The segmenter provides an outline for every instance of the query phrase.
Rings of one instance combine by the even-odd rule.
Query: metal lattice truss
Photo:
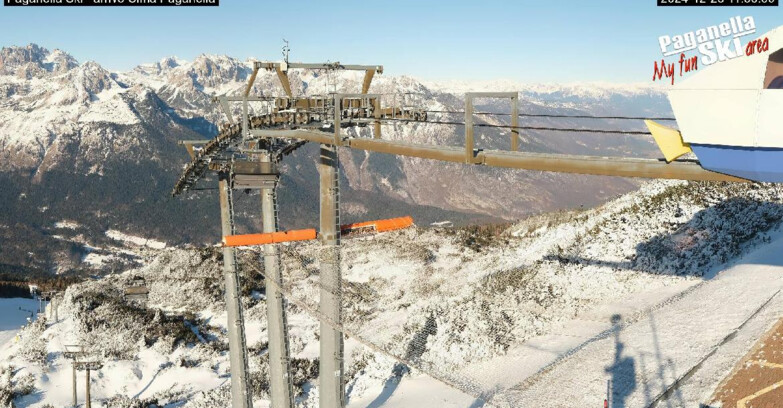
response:
[[[178,195],[188,190],[209,171],[230,171],[231,163],[247,154],[260,153],[269,154],[275,163],[307,142],[283,137],[259,137],[251,134],[251,130],[281,131],[306,128],[313,129],[335,128],[334,120],[344,123],[336,126],[365,126],[374,120],[377,133],[380,128],[380,119],[389,117],[403,119],[426,120],[426,112],[394,107],[381,109],[379,95],[367,94],[374,74],[383,72],[382,65],[345,65],[338,62],[316,63],[293,63],[286,61],[280,62],[256,62],[251,76],[242,96],[227,97],[223,96],[214,98],[226,116],[228,122],[214,139],[207,141],[182,141],[192,158],[172,191],[172,195]],[[288,77],[288,69],[341,70],[365,71],[361,94],[350,97],[342,96],[338,98],[327,96],[304,98],[294,98]],[[276,72],[286,96],[277,98],[252,97],[248,96],[260,69]],[[269,102],[268,112],[251,117],[248,113],[248,102]],[[242,114],[239,121],[234,120],[229,102],[242,102]],[[193,145],[204,143],[197,151]]]
[[[193,149],[192,161],[187,164],[171,195],[178,195],[187,191],[206,175],[208,170],[217,171],[229,171],[234,158],[243,153],[240,147],[245,141],[242,135],[241,125],[226,125],[216,138],[208,141],[198,150]],[[273,158],[276,163],[284,156],[292,152],[304,144],[306,142],[280,139],[276,141],[262,140],[258,141],[257,148],[274,152]]]
[[[299,130],[308,130],[329,137],[335,127],[363,127],[373,123],[378,134],[381,120],[426,121],[427,115],[425,111],[411,107],[380,107],[380,95],[372,94],[341,94],[331,97],[294,98],[284,97],[274,99],[271,112],[248,117],[244,108],[243,118],[238,121],[231,120],[222,127],[217,137],[208,141],[183,141],[192,157],[171,193],[176,196],[188,190],[209,171],[228,171],[231,163],[236,159],[243,159],[249,154],[261,152],[269,153],[276,163],[308,141],[293,137],[286,137],[287,132]],[[220,97],[215,99],[220,104],[227,116],[231,118],[228,102],[242,101],[247,104],[248,98],[236,98]],[[200,149],[195,149],[193,145],[204,143]],[[268,137],[265,132],[274,132]],[[340,107],[335,114],[335,106]]]

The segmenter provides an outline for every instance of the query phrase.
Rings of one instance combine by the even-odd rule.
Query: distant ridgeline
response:
[[[29,283],[17,281],[0,281],[0,298],[31,298],[30,290],[28,284]]]
[[[4,273],[0,273],[0,298],[32,298],[30,289],[30,285],[36,285],[40,292],[57,291],[62,291],[70,285],[81,281],[84,279],[74,276],[39,276],[35,278],[21,277]]]

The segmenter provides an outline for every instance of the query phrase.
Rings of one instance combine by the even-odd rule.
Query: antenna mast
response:
[[[284,61],[287,65],[289,61],[289,51],[290,53],[289,41],[285,39],[283,39],[284,44],[282,48],[282,52],[284,59]]]

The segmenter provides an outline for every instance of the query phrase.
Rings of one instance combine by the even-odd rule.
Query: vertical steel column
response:
[[[465,97],[465,163],[473,163],[474,158],[473,151],[474,147],[473,118],[473,104],[472,95],[468,93]]]
[[[242,108],[242,136],[245,140],[248,136],[249,126],[248,105],[248,101],[246,95],[243,99]]]
[[[381,138],[381,125],[380,118],[381,112],[380,95],[374,99],[373,107],[375,120],[374,125],[374,132],[373,136],[376,140]]]
[[[230,247],[223,247],[223,253],[226,307],[228,318],[227,324],[229,341],[232,405],[232,408],[252,408],[252,398],[248,384],[248,367],[247,350],[245,341],[244,322],[239,287],[239,281],[236,270],[236,260],[234,248]],[[220,204],[222,232],[223,236],[233,235],[233,213],[229,177],[227,173],[220,173],[219,178]]]
[[[290,373],[290,356],[285,305],[285,301],[282,294],[275,285],[266,285],[266,293],[270,374],[270,389],[272,408],[293,408],[293,388]],[[261,198],[263,233],[278,232],[278,216],[276,198],[276,181],[274,186],[261,188]],[[282,285],[282,273],[279,262],[278,249],[276,245],[270,244],[263,247],[264,270],[266,278],[274,281]],[[267,173],[276,173],[268,153],[261,156],[262,168],[269,166]]]
[[[511,151],[518,151],[519,137],[519,128],[518,130],[519,121],[518,96],[513,96],[511,102],[512,102],[511,117],[511,127],[512,125],[511,134]]]
[[[340,130],[341,126],[342,102],[342,95],[338,94],[335,94],[334,99],[334,110],[333,114],[334,128],[334,146],[340,146],[341,144]]]
[[[320,275],[321,279],[320,302],[320,312],[329,318],[330,322],[322,320],[320,324],[320,368],[319,372],[320,390],[320,408],[342,408],[345,404],[345,398],[343,380],[343,336],[338,327],[341,323],[341,294],[342,286],[340,266],[339,187],[339,163],[337,146],[321,144],[319,170],[320,176],[320,232],[323,246],[320,258]],[[339,132],[339,118],[335,126],[336,136]]]
[[[74,408],[78,406],[77,403],[77,393],[76,368],[76,364],[75,360],[73,361],[72,362],[72,396],[73,406]]]
[[[90,370],[89,366],[87,366],[86,371],[86,394],[85,407],[87,408],[91,408],[91,402],[90,383],[91,379],[90,376]]]

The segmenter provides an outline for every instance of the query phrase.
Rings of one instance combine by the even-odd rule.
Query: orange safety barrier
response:
[[[296,230],[275,232],[271,233],[251,234],[240,235],[224,236],[223,241],[224,245],[231,247],[260,245],[296,241],[312,240],[316,238],[316,229],[306,229],[304,230]]]
[[[373,229],[377,232],[383,232],[406,228],[413,225],[413,219],[409,216],[394,218],[349,224],[341,225],[341,232],[347,232],[369,228]]]
[[[234,247],[243,246],[252,246],[286,242],[312,240],[317,238],[316,229],[306,229],[304,230],[296,230],[267,233],[224,236],[223,241],[224,246]],[[341,225],[341,232],[347,233],[348,232],[366,229],[370,229],[376,232],[383,232],[401,229],[409,227],[413,225],[413,219],[409,216]]]

